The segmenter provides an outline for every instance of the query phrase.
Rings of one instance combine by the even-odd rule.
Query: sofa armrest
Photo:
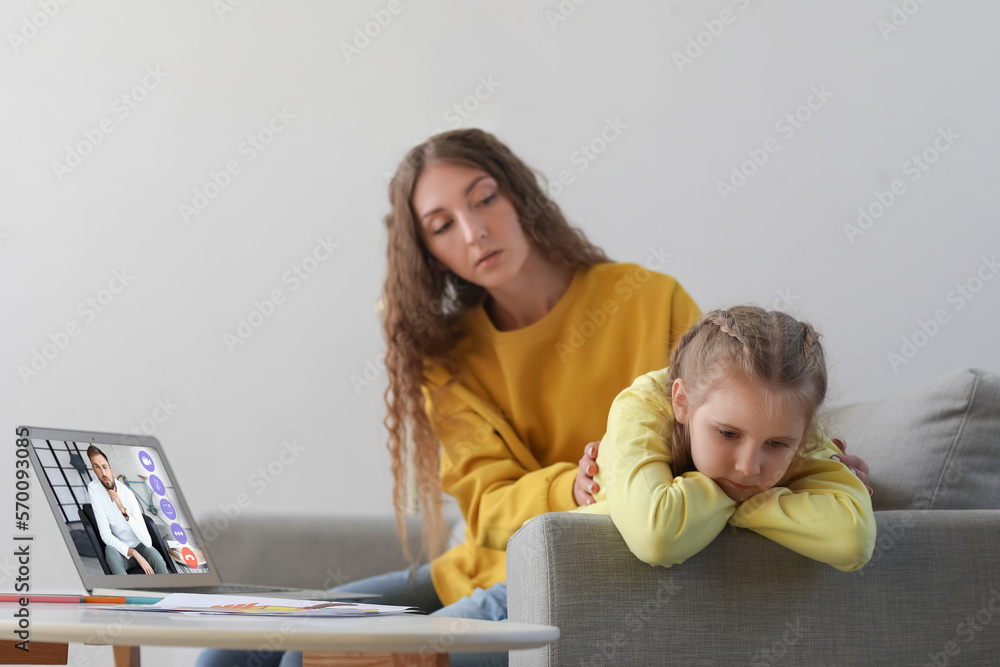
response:
[[[668,568],[646,565],[631,553],[608,516],[553,512],[533,519],[512,536],[507,548],[507,584],[510,621],[558,625],[562,638],[545,648],[511,652],[511,666],[568,665],[705,665],[990,664],[1000,652],[1000,510],[911,510],[875,512],[879,535],[872,560],[858,572],[846,573],[799,555],[746,529],[727,528],[711,545],[681,565]]]

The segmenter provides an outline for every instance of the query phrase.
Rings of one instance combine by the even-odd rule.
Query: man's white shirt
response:
[[[99,533],[105,544],[113,547],[124,556],[128,557],[128,550],[142,544],[150,547],[152,542],[146,527],[137,498],[128,486],[120,483],[115,479],[115,491],[130,516],[127,522],[121,511],[111,498],[108,491],[99,480],[93,480],[87,486]]]

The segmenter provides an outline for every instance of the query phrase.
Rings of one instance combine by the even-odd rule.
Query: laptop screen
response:
[[[29,452],[37,481],[45,492],[86,588],[148,588],[216,583],[218,577],[197,527],[193,524],[186,504],[159,444],[155,437],[20,427],[17,434],[29,442]]]

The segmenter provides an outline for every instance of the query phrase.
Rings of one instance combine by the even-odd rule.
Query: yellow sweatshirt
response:
[[[459,324],[463,336],[455,350],[463,376],[432,405],[432,393],[448,379],[444,370],[429,363],[425,365],[424,388],[425,406],[442,447],[441,488],[456,499],[466,521],[466,541],[431,562],[435,589],[445,606],[505,579],[505,552],[507,540],[525,521],[542,513],[574,509],[573,484],[586,443],[603,438],[612,401],[637,375],[668,364],[669,354],[685,330],[701,315],[696,305],[674,278],[629,263],[606,263],[576,273],[566,292],[547,315],[530,326],[511,331],[497,331],[481,305],[467,312]],[[435,415],[435,407],[446,416]]]
[[[796,455],[784,478],[776,486],[737,504],[710,478],[696,470],[675,477],[671,470],[670,438],[673,416],[669,400],[668,368],[643,374],[616,397],[609,412],[607,431],[599,449],[597,482],[600,488],[592,505],[575,510],[583,513],[610,514],[630,550],[642,561],[655,565],[670,566],[681,563],[708,545],[728,524],[752,530],[800,554],[848,572],[859,569],[872,557],[876,529],[870,497],[863,483],[844,464],[829,458],[842,452],[824,434],[816,449]]]

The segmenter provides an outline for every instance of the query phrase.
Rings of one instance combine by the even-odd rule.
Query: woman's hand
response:
[[[846,444],[844,440],[839,438],[833,438],[832,440],[840,449],[844,454],[830,457],[843,463],[853,472],[854,472],[865,485],[870,495],[873,495],[873,490],[869,485],[869,468],[866,462],[860,457],[846,454]]]
[[[578,473],[573,487],[574,499],[579,507],[594,503],[594,495],[599,491],[599,485],[593,480],[593,476],[597,474],[598,468],[596,461],[600,441],[589,442],[585,447],[584,454],[580,460]]]

